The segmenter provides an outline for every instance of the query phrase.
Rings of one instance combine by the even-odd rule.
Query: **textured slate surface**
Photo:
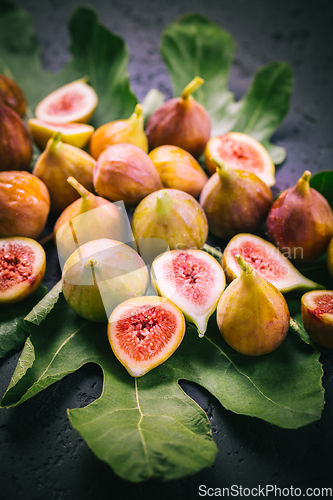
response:
[[[100,395],[102,374],[96,366],[88,366],[69,376],[16,409],[0,411],[0,500],[66,500],[106,498],[174,499],[191,500],[199,497],[199,485],[222,488],[231,486],[254,487],[271,484],[281,488],[293,486],[302,488],[304,493],[307,487],[332,487],[333,439],[332,423],[333,411],[333,353],[322,355],[325,373],[323,382],[326,390],[326,404],[321,421],[294,431],[281,429],[258,420],[236,415],[226,411],[203,390],[187,384],[183,387],[208,413],[219,452],[214,466],[191,477],[165,484],[155,482],[133,485],[121,480],[91,453],[86,444],[70,426],[65,409],[84,406]],[[295,87],[290,114],[273,138],[275,143],[284,146],[288,153],[287,161],[277,169],[277,192],[295,182],[306,168],[314,172],[324,169],[332,169],[332,151],[333,107],[331,93],[333,74],[332,32],[330,22],[333,12],[332,3],[327,1],[270,0],[234,1],[175,0],[150,2],[146,0],[116,0],[110,1],[96,0],[88,3],[94,6],[107,26],[126,39],[131,54],[130,73],[134,90],[141,100],[150,88],[155,87],[171,97],[171,85],[159,53],[160,32],[175,18],[190,11],[196,11],[216,21],[233,35],[237,44],[236,59],[231,73],[230,88],[238,98],[245,92],[257,67],[270,61],[282,60],[290,62],[294,70]],[[24,6],[34,17],[36,29],[44,48],[43,59],[46,69],[58,70],[68,58],[67,22],[77,2],[73,0],[19,0],[18,4]],[[4,394],[20,353],[13,353],[0,362],[0,394]],[[51,245],[48,250],[48,268],[45,283],[50,287],[59,277],[54,253]]]

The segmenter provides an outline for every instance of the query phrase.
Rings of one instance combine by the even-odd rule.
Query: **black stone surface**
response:
[[[106,464],[97,459],[77,433],[71,428],[66,412],[67,408],[84,406],[100,395],[102,383],[101,370],[94,365],[89,365],[51,386],[17,408],[0,411],[0,500],[62,500],[119,499],[123,498],[192,500],[199,497],[199,484],[214,488],[237,486],[248,488],[270,484],[282,488],[289,487],[310,488],[333,487],[333,353],[322,354],[326,404],[320,421],[296,430],[284,430],[257,419],[236,415],[227,411],[203,389],[188,383],[181,383],[186,392],[202,406],[210,418],[213,435],[219,450],[215,465],[193,476],[166,483],[151,481],[140,484],[132,484],[118,478]],[[332,29],[333,5],[331,1],[263,0],[244,1],[162,0],[112,1],[97,0],[89,3],[97,10],[105,25],[127,40],[131,56],[129,69],[134,91],[141,100],[150,88],[159,88],[167,97],[171,97],[171,86],[166,69],[159,54],[159,40],[161,31],[178,16],[193,11],[203,14],[215,21],[232,34],[238,44],[229,86],[238,99],[244,94],[257,67],[270,61],[289,61],[294,71],[295,86],[290,113],[273,138],[275,143],[287,148],[288,158],[277,170],[277,191],[292,185],[306,168],[314,172],[325,169],[332,169],[333,127],[332,83],[333,75]],[[37,33],[42,43],[45,68],[57,71],[69,59],[67,22],[75,6],[81,3],[71,0],[18,0],[33,16]],[[0,362],[0,396],[5,392],[19,357],[20,352],[13,352]],[[48,265],[45,283],[50,287],[59,277],[57,259],[51,244],[47,248]]]

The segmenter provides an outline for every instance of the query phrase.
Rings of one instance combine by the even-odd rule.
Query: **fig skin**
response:
[[[143,109],[141,104],[137,104],[133,113],[128,119],[112,121],[101,126],[94,132],[90,140],[89,149],[90,155],[97,160],[102,152],[108,147],[114,144],[125,143],[133,144],[141,149],[146,153],[148,153],[148,140],[144,130],[144,122]]]
[[[333,279],[333,238],[332,238],[327,249],[327,265],[329,273]]]
[[[209,116],[204,107],[194,100],[191,94],[200,86],[204,83],[203,79],[196,77],[183,91],[180,97],[172,98],[167,101],[151,115],[147,123],[146,130],[150,149],[154,149],[163,145],[172,145],[177,146],[187,151],[196,158],[202,154],[208,141],[210,136],[211,124]]]
[[[181,190],[191,194],[194,198],[198,198],[202,190],[208,179],[208,177],[195,158],[189,153],[183,149],[176,146],[169,145],[165,145],[156,148],[149,153],[149,156],[153,162],[160,176],[164,188],[168,188]]]
[[[48,190],[45,184],[37,177],[25,171],[5,171],[0,173],[0,237],[7,237],[18,236],[36,239],[39,237],[46,224],[50,209],[50,198]]]
[[[238,262],[242,269],[241,275],[228,286],[222,295],[217,307],[217,322],[221,335],[228,344],[239,353],[251,356],[260,356],[274,351],[284,340],[289,329],[290,315],[286,301],[281,292],[273,285],[261,277],[241,256],[237,256]]]
[[[10,304],[19,302],[25,299],[34,293],[41,284],[45,274],[46,266],[46,259],[45,252],[42,246],[34,240],[30,238],[20,237],[0,238],[0,304]]]
[[[333,235],[333,213],[326,199],[317,191],[310,187],[309,181],[312,173],[306,170],[301,178],[297,181],[296,185],[287,189],[281,193],[273,204],[269,212],[266,223],[268,239],[282,250],[287,249],[289,254],[289,258],[296,261],[311,261],[319,257],[325,253]]]
[[[30,164],[32,159],[32,141],[28,130],[23,121],[17,113],[0,101],[0,171],[19,170],[28,170]]]
[[[131,241],[129,227],[129,223],[126,214],[122,212],[120,207],[103,198],[96,196],[87,190],[72,177],[68,177],[68,183],[79,193],[80,198],[67,207],[62,213],[57,220],[54,227],[54,236],[60,262],[62,267],[69,256],[76,250],[78,245],[82,245],[90,241],[104,238],[108,238],[122,242]]]
[[[73,176],[89,191],[93,191],[93,170],[96,162],[89,154],[82,150],[68,144],[65,144],[60,140],[61,134],[57,133],[53,138],[48,141],[46,148],[39,157],[33,169],[33,174],[40,178],[45,184],[49,190],[51,202],[51,213],[59,215],[68,206],[81,196],[67,182],[68,177]]]
[[[12,79],[6,76],[7,75],[0,74],[0,100],[7,106],[13,110],[22,118],[25,116],[26,110],[26,99],[24,94],[22,90],[18,84]]]
[[[273,202],[273,196],[268,186],[254,174],[233,168],[217,159],[213,159],[216,165],[216,173],[212,175],[204,187],[200,196],[200,203],[206,214],[210,230],[214,235],[227,240],[239,233],[246,232],[252,233],[256,231],[266,217],[269,210]]]
[[[170,249],[201,248],[206,241],[208,234],[208,225],[206,216],[200,204],[189,194],[179,190],[171,189],[163,189],[156,192],[152,193],[141,201],[134,211],[132,219],[132,229],[134,238],[137,240],[140,248],[140,239],[157,239],[164,240],[168,244]]]
[[[144,295],[148,285],[149,279],[147,268],[138,253],[130,247],[118,241],[103,238],[98,240],[91,241],[79,247],[66,261],[62,274],[62,288],[66,301],[73,310],[82,317],[97,322],[106,322],[114,308],[122,302],[130,298]]]
[[[28,119],[28,124],[32,138],[36,145],[43,151],[46,147],[47,143],[57,132],[61,132],[61,138],[62,142],[67,143],[79,148],[84,148],[87,144],[94,130],[92,126],[80,123],[59,124],[55,124],[48,122],[44,122],[38,119]]]
[[[304,328],[311,338],[319,345],[328,349],[333,349],[333,291],[328,290],[308,292],[301,297],[301,310],[302,320]],[[318,303],[312,303],[316,301]]]
[[[98,195],[114,202],[122,200],[126,207],[131,207],[136,205],[145,197],[151,193],[162,188],[162,184],[157,171],[152,161],[147,154],[138,147],[134,145],[126,143],[111,145],[99,156],[93,175],[94,188]]]

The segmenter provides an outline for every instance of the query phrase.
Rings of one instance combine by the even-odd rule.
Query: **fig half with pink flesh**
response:
[[[182,311],[187,319],[196,325],[200,338],[205,334],[208,320],[215,310],[220,297],[225,287],[225,274],[220,264],[210,255],[202,250],[173,250],[165,253],[155,259],[152,265],[151,273],[153,283],[160,295],[169,299],[177,305]]]
[[[325,290],[321,291],[313,291],[305,293],[302,297],[301,302],[301,310],[303,326],[312,339],[318,344],[329,349],[333,349],[333,291]]]
[[[39,243],[32,239],[23,237],[13,237],[9,238],[0,238],[0,304],[9,304],[19,302],[31,295],[39,286],[44,278],[46,267],[46,256],[43,248]]]
[[[236,255],[239,254],[254,268],[259,275],[271,283],[283,293],[299,288],[312,289],[322,288],[322,286],[307,278],[301,274],[289,260],[274,245],[260,237],[250,234],[243,233],[235,236],[229,241],[224,251],[221,263],[226,275],[227,281],[230,282],[240,276],[241,270],[237,262]]]
[[[140,377],[167,360],[179,346],[184,336],[185,330],[185,320],[183,314],[177,306],[167,299],[154,296],[145,296],[127,300],[116,307],[109,318],[108,329],[108,336],[111,347],[116,357],[123,365],[131,376]]]
[[[84,148],[87,144],[95,129],[91,125],[80,123],[71,123],[55,124],[50,122],[46,122],[38,119],[28,119],[28,124],[32,138],[38,147],[42,150],[44,150],[49,139],[53,137],[55,133],[60,132],[62,142],[66,143],[79,148]]]

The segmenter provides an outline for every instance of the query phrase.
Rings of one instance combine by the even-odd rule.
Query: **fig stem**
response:
[[[168,194],[166,190],[160,190],[157,195],[156,202],[156,209],[159,215],[162,217],[168,213],[171,202],[171,198],[169,194]]]
[[[54,238],[54,234],[53,232],[49,234],[44,237],[38,241],[39,244],[43,246],[44,245],[48,243],[48,242],[53,240]]]
[[[234,256],[236,257],[235,258],[242,271],[246,273],[248,275],[252,273],[253,271],[253,267],[244,259],[242,255],[238,254]]]
[[[217,166],[216,171],[220,177],[223,176],[228,175],[228,176],[234,172],[234,169],[221,159],[217,157],[214,156],[209,159]]]
[[[143,108],[141,104],[139,102],[135,107],[133,114],[132,113],[132,118],[137,119],[138,119],[142,116],[143,112]]]
[[[85,199],[95,196],[90,192],[73,177],[71,176],[67,178],[67,182],[78,192],[83,200],[87,200]]]
[[[311,177],[311,173],[309,170],[305,170],[301,178],[297,181],[296,186],[295,188],[297,193],[301,196],[305,196],[308,191],[309,193],[310,188],[310,184],[309,183]]]
[[[201,78],[197,76],[183,89],[181,96],[181,97],[183,100],[187,100],[204,82],[205,81]]]
[[[202,250],[203,250],[215,257],[222,259],[223,255],[223,253],[219,250],[207,244],[204,244],[202,248]]]
[[[61,144],[61,136],[62,136],[61,132],[56,132],[53,136],[50,143],[49,150],[54,153]]]

